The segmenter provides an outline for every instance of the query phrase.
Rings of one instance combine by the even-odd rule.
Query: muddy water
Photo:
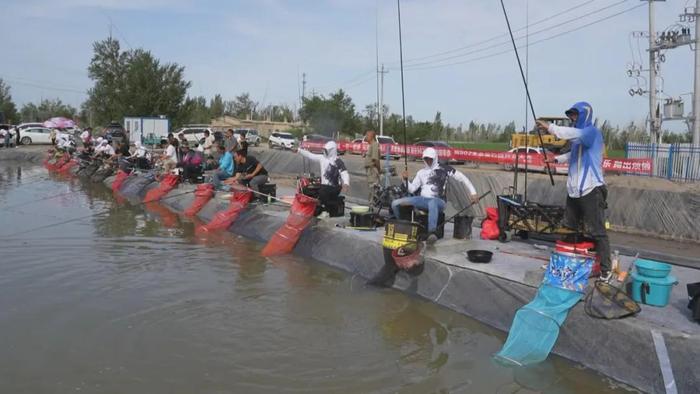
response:
[[[495,365],[489,357],[502,346],[504,335],[468,318],[398,292],[364,287],[361,280],[314,262],[292,257],[266,259],[259,256],[261,245],[227,234],[204,240],[193,236],[193,223],[184,221],[158,206],[136,207],[118,204],[104,186],[47,177],[43,168],[19,168],[2,162],[0,174],[0,393],[237,393],[278,392],[355,393],[375,392],[566,393],[616,392],[624,390],[606,378],[556,357],[531,370],[510,370]]]

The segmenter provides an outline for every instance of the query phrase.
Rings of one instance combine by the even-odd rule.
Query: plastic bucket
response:
[[[663,278],[643,276],[636,272],[632,273],[632,297],[634,301],[653,306],[663,307],[668,304],[671,292],[674,285],[678,284],[677,279],[670,275]]]
[[[635,262],[636,269],[639,274],[646,277],[661,278],[668,276],[671,271],[672,266],[668,264],[646,259],[637,259]]]

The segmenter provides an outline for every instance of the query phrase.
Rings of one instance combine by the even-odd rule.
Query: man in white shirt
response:
[[[205,157],[211,156],[213,153],[211,149],[215,147],[214,145],[216,141],[215,136],[211,134],[209,130],[205,130],[204,133],[204,143],[202,144],[203,150]]]
[[[164,172],[168,172],[174,169],[177,165],[178,160],[177,157],[177,150],[172,141],[169,141],[167,146],[160,159]]]
[[[478,197],[475,188],[469,179],[461,172],[448,165],[443,165],[439,163],[437,151],[433,148],[426,148],[422,155],[425,167],[417,172],[416,176],[408,185],[409,194],[420,190],[420,196],[407,197],[394,200],[391,205],[394,216],[398,218],[401,205],[409,205],[428,211],[428,243],[434,243],[437,239],[436,231],[438,226],[438,216],[444,210],[446,202],[446,187],[449,177],[461,183],[467,188],[470,194],[469,198],[473,202],[478,202]],[[404,172],[402,176],[406,181],[408,178],[408,173]]]
[[[338,200],[341,191],[347,192],[350,184],[350,179],[349,174],[343,161],[337,156],[337,144],[333,141],[329,141],[324,144],[323,154],[315,154],[303,149],[297,150],[302,156],[320,164],[321,178],[321,185],[319,191],[319,202],[322,210],[329,211],[328,207]]]

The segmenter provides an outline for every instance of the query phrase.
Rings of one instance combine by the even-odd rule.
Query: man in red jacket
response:
[[[178,163],[178,167],[181,167],[183,171],[183,180],[189,180],[194,183],[202,173],[203,156],[201,152],[194,150],[190,150],[188,141],[185,141],[180,144],[182,154],[180,162]]]

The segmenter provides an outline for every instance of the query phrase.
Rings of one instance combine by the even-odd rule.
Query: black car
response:
[[[115,146],[116,143],[123,141],[129,142],[129,137],[122,125],[117,122],[112,122],[104,128],[103,133],[103,138],[104,138]]]

